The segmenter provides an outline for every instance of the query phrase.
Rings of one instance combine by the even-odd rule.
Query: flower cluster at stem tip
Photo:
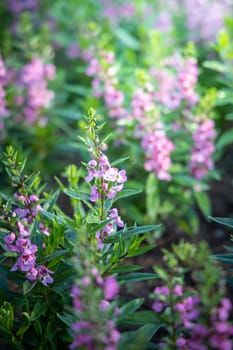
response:
[[[116,196],[123,188],[124,184],[127,180],[126,172],[124,169],[120,170],[118,168],[111,166],[107,156],[102,152],[101,147],[103,148],[103,145],[98,145],[96,141],[96,137],[95,133],[91,135],[94,141],[94,148],[91,153],[92,153],[92,159],[88,162],[87,167],[88,174],[85,178],[86,183],[93,183],[91,187],[90,200],[91,202],[95,203],[99,210],[99,214],[100,220],[110,220],[103,229],[96,232],[96,238],[98,243],[98,247],[102,248],[104,239],[107,235],[111,235],[116,229],[117,227],[120,228],[124,227],[124,223],[118,213],[118,209],[110,207],[107,211],[105,208],[105,202],[113,200]],[[92,114],[91,118],[95,117]],[[95,112],[91,111],[90,114]]]
[[[53,91],[48,88],[48,81],[55,79],[56,69],[54,64],[46,63],[39,57],[35,56],[27,63],[20,68],[12,68],[11,65],[6,65],[0,55],[0,130],[5,132],[6,126],[6,118],[11,117],[14,121],[16,123],[24,122],[29,125],[36,124],[41,127],[45,126],[48,122],[47,117],[43,115],[45,109],[50,107],[55,95]],[[12,104],[10,99],[8,99],[7,91],[10,87],[13,92]]]
[[[154,291],[156,298],[152,306],[152,308],[156,313],[165,314],[167,308],[170,307],[171,311],[174,315],[174,322],[173,327],[176,331],[172,332],[176,335],[175,344],[178,350],[206,350],[210,349],[227,350],[232,350],[232,345],[233,327],[228,320],[232,306],[232,305],[229,299],[224,297],[220,300],[219,305],[211,310],[210,310],[208,322],[202,322],[202,311],[201,301],[199,295],[196,293],[192,295],[185,295],[182,285],[176,285],[171,289],[163,285],[155,288]],[[161,343],[161,350],[166,344],[166,340]]]
[[[89,350],[101,349],[106,350],[116,350],[120,335],[119,331],[116,329],[114,320],[110,318],[111,302],[118,294],[119,290],[119,286],[114,276],[110,276],[105,278],[101,277],[97,267],[92,267],[88,273],[73,285],[71,293],[72,294],[74,313],[78,320],[73,324],[72,329],[74,333],[74,339],[70,346],[70,349],[77,349],[81,346],[86,346],[85,348]],[[119,311],[117,307],[114,307],[113,312],[113,318],[117,315]],[[93,294],[93,290],[98,291],[98,296]],[[92,311],[93,305],[96,309],[94,314]]]
[[[11,268],[10,271],[16,271],[18,270],[26,274],[26,279],[33,282],[37,280],[46,286],[54,282],[51,274],[54,273],[43,265],[38,265],[36,261],[36,254],[38,250],[38,246],[32,243],[31,234],[31,229],[38,214],[42,208],[38,202],[38,197],[34,194],[27,196],[18,192],[13,197],[19,202],[19,206],[15,208],[12,215],[16,220],[14,227],[8,235],[4,239],[6,251],[17,253],[17,259],[15,263]],[[49,237],[50,233],[48,227],[47,229],[41,221],[39,227],[40,232]]]

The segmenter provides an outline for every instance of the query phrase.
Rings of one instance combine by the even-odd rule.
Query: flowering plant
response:
[[[219,349],[219,340],[225,349],[231,349],[232,328],[229,318],[231,303],[224,295],[225,291],[220,271],[210,257],[206,244],[201,244],[196,246],[183,242],[169,250],[163,250],[165,266],[154,266],[154,272],[139,271],[143,267],[127,262],[127,258],[138,257],[156,246],[145,244],[145,233],[158,229],[159,225],[137,226],[127,227],[120,215],[121,207],[117,208],[115,203],[121,198],[138,194],[136,190],[126,188],[127,178],[126,170],[118,168],[124,159],[119,159],[111,163],[105,153],[107,147],[106,142],[101,140],[98,134],[104,125],[99,125],[94,110],[90,108],[86,123],[86,137],[82,138],[90,154],[90,160],[80,170],[74,165],[68,166],[65,171],[67,186],[60,179],[56,178],[60,188],[53,192],[46,192],[38,174],[32,173],[29,177],[23,172],[26,163],[12,147],[7,147],[2,159],[15,194],[1,193],[0,220],[1,255],[0,334],[4,335],[0,340],[1,348],[24,349],[28,347],[32,349],[57,349],[61,347],[73,349],[145,349],[151,347],[172,349],[205,348],[209,343],[210,348]],[[151,293],[140,298],[132,294],[132,290],[129,285],[145,285],[147,280],[149,291],[155,283],[157,284],[151,297],[152,301],[147,304]],[[69,215],[62,210],[59,199],[62,194],[62,201],[70,199],[71,211]]]
[[[3,0],[0,4],[0,149],[2,156],[0,171],[0,343],[1,349],[87,349],[120,350],[165,349],[202,350],[209,349],[230,350],[232,346],[232,308],[226,281],[232,284],[231,271],[219,264],[232,264],[232,247],[227,246],[228,253],[212,256],[205,244],[181,242],[168,247],[167,239],[176,241],[185,233],[190,234],[189,241],[198,232],[202,238],[199,222],[204,226],[216,202],[209,199],[208,192],[213,195],[212,182],[232,171],[231,145],[233,140],[232,123],[232,1],[203,0],[139,1],[86,0],[81,7],[78,0],[48,2],[41,0]],[[91,108],[85,121],[82,116],[89,106],[93,106],[102,113],[98,118]],[[215,217],[216,221],[232,227],[231,219]],[[229,193],[227,206],[231,211],[232,197]],[[60,172],[71,159],[73,163]],[[220,202],[221,211],[226,207]],[[56,173],[55,181],[50,175]],[[164,225],[155,225],[160,220]]]
[[[1,195],[1,301],[0,331],[6,334],[2,346],[10,346],[21,349],[30,346],[30,348],[57,348],[58,344],[71,344],[71,349],[80,346],[96,347],[105,349],[116,348],[120,335],[116,327],[116,318],[123,319],[122,305],[118,306],[115,298],[118,294],[121,282],[156,278],[153,273],[129,273],[138,269],[135,265],[121,266],[124,257],[141,254],[146,249],[141,249],[140,245],[144,238],[144,233],[157,228],[153,226],[127,228],[120,217],[116,208],[112,208],[113,202],[120,193],[127,178],[124,170],[119,170],[109,163],[107,156],[103,152],[104,144],[100,142],[96,132],[97,127],[94,111],[90,110],[88,122],[88,136],[85,141],[89,146],[92,158],[87,165],[86,175],[80,187],[86,187],[91,181],[95,182],[85,194],[78,189],[78,170],[73,166],[68,167],[66,172],[69,184],[68,189],[58,180],[62,191],[70,197],[74,212],[73,217],[68,217],[56,203],[60,190],[47,194],[41,185],[38,174],[24,175],[25,161],[21,161],[19,155],[10,146],[6,150],[3,161],[15,192],[12,198],[6,194]],[[59,331],[63,322],[69,326],[67,334],[61,335]],[[123,196],[134,194],[138,191],[124,190]],[[72,297],[75,314],[71,313]],[[97,328],[100,333],[96,335]]]

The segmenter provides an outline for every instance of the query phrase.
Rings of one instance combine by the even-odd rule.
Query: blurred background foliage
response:
[[[0,3],[0,51],[7,73],[1,77],[2,95],[7,112],[1,114],[0,146],[3,151],[7,145],[12,145],[28,158],[28,167],[39,172],[51,187],[54,183],[53,177],[63,170],[67,164],[74,163],[79,167],[81,159],[86,160],[88,155],[79,138],[83,133],[84,127],[83,116],[90,107],[94,107],[105,124],[102,134],[108,136],[110,159],[128,157],[124,164],[128,174],[128,187],[142,190],[136,201],[130,198],[119,204],[120,212],[131,222],[136,221],[141,224],[165,223],[160,233],[168,226],[193,236],[200,231],[200,220],[213,214],[212,188],[222,182],[232,194],[232,184],[229,174],[233,172],[231,150],[233,138],[232,120],[233,86],[232,57],[233,23],[231,1],[200,1],[195,0],[159,1],[136,0],[127,2],[102,0],[97,1],[61,0],[50,2],[39,0],[5,0]],[[215,135],[212,139],[214,150],[208,154],[215,166],[207,165],[205,176],[196,176],[190,169],[191,154],[195,143],[193,136],[199,125],[208,120],[214,121]],[[169,181],[160,178],[156,167],[148,171],[144,162],[158,151],[159,140],[155,139],[143,146],[152,131],[158,123],[162,123],[166,139],[172,142],[174,149],[162,163],[163,165],[170,156]],[[187,80],[195,101],[189,96],[177,97],[177,81]],[[31,86],[24,82],[25,70],[38,57],[43,63],[31,67],[34,77]],[[41,68],[44,64],[54,68],[53,78],[41,77]],[[28,116],[28,109],[36,107],[36,114],[32,121]],[[142,113],[140,117],[136,116],[135,103],[139,103]],[[1,174],[1,188],[5,186],[6,178],[2,169]],[[35,107],[30,99],[35,99],[33,93],[39,98]],[[229,201],[228,210],[232,210],[232,202]],[[192,68],[187,68],[187,62],[191,62]]]

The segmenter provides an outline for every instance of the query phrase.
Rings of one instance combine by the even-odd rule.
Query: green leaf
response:
[[[86,193],[78,191],[77,192],[73,190],[70,190],[66,189],[62,191],[68,196],[79,200],[85,201],[83,202],[88,202],[90,199],[90,195]]]
[[[209,216],[209,219],[216,222],[227,226],[233,228],[233,220],[232,218],[228,218],[214,217]]]
[[[221,63],[217,61],[206,61],[203,63],[203,67],[219,72],[220,72],[222,73],[226,71],[226,67]]]
[[[65,219],[59,215],[56,215],[45,210],[42,210],[39,212],[51,221],[53,222],[55,219],[59,224],[64,225],[65,225]]]
[[[224,248],[229,251],[233,252],[233,247],[228,247],[230,246],[223,245]]]
[[[83,87],[85,86],[75,84],[75,85],[68,84],[64,84],[63,87],[63,89],[71,93],[77,94],[82,96],[86,96],[85,97],[89,94],[90,90],[90,89]]]
[[[155,266],[154,269],[159,279],[160,277],[161,279],[166,281],[169,280],[169,276],[165,269],[159,266]]]
[[[213,256],[215,257],[213,258],[215,258],[219,261],[223,263],[232,264],[233,264],[233,254],[217,254]]]
[[[216,96],[216,99],[214,105],[217,106],[222,106],[230,104],[230,105],[233,104],[233,92],[230,90],[219,90]]]
[[[115,29],[114,32],[116,36],[121,42],[125,46],[134,50],[139,50],[140,47],[139,42],[139,41],[134,38],[130,33],[121,27],[119,27]]]
[[[231,144],[233,144],[233,129],[231,129],[225,132],[224,133],[218,140],[216,144],[216,148],[217,150],[221,150],[225,147]]]
[[[43,264],[54,260],[58,258],[62,258],[63,256],[64,255],[70,250],[66,249],[64,250],[59,250],[52,254],[45,257],[40,260],[40,264]]]
[[[129,157],[122,157],[124,158],[120,158],[115,161],[111,162],[111,165],[112,167],[122,163],[129,159]]]
[[[142,192],[141,190],[131,189],[124,189],[118,193],[116,197],[115,197],[113,202],[114,202],[120,199],[136,195]]]
[[[142,269],[142,267],[138,265],[119,265],[115,267],[114,267],[110,270],[112,274],[117,273],[125,273],[135,271]]]
[[[127,303],[120,308],[119,313],[117,317],[117,320],[121,321],[121,320],[135,312],[143,303],[144,302],[144,298],[138,298],[136,299],[131,301]]]
[[[137,282],[154,279],[158,278],[158,275],[153,273],[147,273],[141,272],[143,273],[134,273],[123,275],[119,275],[118,274],[117,279],[120,284],[128,283]]]
[[[145,324],[144,326],[140,328],[136,331],[132,331],[124,333],[122,333],[120,340],[118,344],[118,349],[131,350],[138,350],[147,349],[146,345],[157,331],[161,327],[153,324]]]
[[[53,208],[56,203],[60,193],[60,189],[57,189],[49,198],[46,202],[44,206],[45,210],[50,212]]]
[[[53,109],[53,115],[61,116],[62,118],[72,120],[80,120],[82,118],[81,114],[77,112],[77,109],[69,109],[66,108],[62,109]]]
[[[122,239],[127,239],[133,237],[133,236],[143,234],[157,229],[162,226],[160,224],[158,225],[152,225],[136,227],[133,227],[126,230],[121,230],[114,234],[104,240],[104,243],[112,243],[120,241]]]
[[[156,245],[147,245],[149,246],[145,246],[130,250],[129,251],[128,255],[127,253],[127,258],[132,257],[134,257],[144,254],[149,251],[156,247]]]
[[[30,317],[28,313],[27,312],[23,312],[22,315],[23,316],[22,325],[19,329],[17,333],[17,336],[21,336],[27,331],[30,326]]]
[[[155,220],[158,213],[159,208],[160,204],[159,187],[158,180],[155,175],[154,173],[150,173],[147,178],[146,185],[146,206],[147,214],[149,218],[152,222]]]
[[[109,218],[109,219],[102,221],[98,224],[93,223],[92,225],[91,222],[88,226],[88,233],[93,234],[91,233],[95,233],[103,228],[110,222],[114,220],[114,218]]]
[[[28,280],[26,280],[23,284],[23,291],[24,295],[28,294],[34,287],[35,286],[37,282],[31,282]]]
[[[202,182],[197,180],[190,176],[186,175],[174,175],[173,177],[173,181],[178,184],[182,186],[188,186],[190,187],[199,186],[204,190],[208,189],[208,187],[207,185],[202,183]]]
[[[134,314],[127,317],[123,319],[123,324],[130,325],[143,325],[148,323],[155,324],[162,326],[161,320],[160,319],[154,311],[148,310],[146,311],[139,311],[134,313]]]
[[[194,191],[194,195],[198,205],[204,216],[207,217],[211,215],[211,203],[208,196],[205,192],[196,191],[195,193]]]
[[[47,304],[45,303],[36,303],[33,309],[31,314],[30,319],[32,322],[36,320],[42,315],[46,312],[47,308]]]
[[[1,307],[0,308],[0,324],[5,328],[8,330],[10,330],[13,328],[14,318],[14,312],[13,308],[11,304],[5,301],[4,301]]]
[[[74,318],[73,316],[69,314],[65,314],[61,315],[62,314],[57,313],[57,317],[70,328],[71,328],[74,322]]]

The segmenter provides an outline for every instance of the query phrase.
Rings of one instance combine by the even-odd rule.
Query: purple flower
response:
[[[73,304],[74,308],[77,312],[81,312],[82,310],[81,296],[81,292],[80,288],[76,285],[73,285],[71,293],[73,298]]]
[[[168,296],[170,293],[170,291],[168,287],[166,286],[159,286],[154,289],[154,293],[160,295],[164,295]]]
[[[123,168],[123,170],[120,170],[117,175],[117,182],[121,184],[125,183],[127,180],[126,172]]]
[[[15,233],[12,232],[4,238],[4,240],[7,245],[10,244],[11,244],[15,241],[16,237]]]
[[[93,202],[99,201],[97,200],[101,197],[100,196],[98,189],[95,185],[93,185],[91,191],[90,200]]]
[[[197,324],[193,327],[192,331],[193,333],[196,337],[200,337],[204,338],[208,336],[210,332],[210,329],[205,325],[201,324]]]
[[[109,301],[105,300],[102,300],[99,306],[100,311],[103,311],[107,309],[110,305]]]
[[[32,267],[30,271],[27,272],[26,277],[27,279],[31,281],[35,281],[37,278],[38,274],[38,270],[34,267]]]
[[[88,176],[86,176],[85,181],[87,182],[91,182],[93,178],[98,177],[98,171],[92,168],[88,168]]]
[[[15,242],[18,253],[19,252],[23,253],[26,249],[30,250],[33,254],[38,250],[38,247],[35,245],[31,243],[30,239],[26,238],[22,238],[20,237],[18,238],[17,238],[16,242]]]
[[[17,223],[18,228],[19,232],[19,233],[21,236],[26,237],[30,236],[30,231],[29,233],[28,228],[25,227],[22,223],[18,222]]]
[[[53,283],[53,279],[50,274],[54,273],[54,272],[48,269],[44,266],[42,265],[40,265],[36,267],[38,271],[38,277],[42,284],[46,286],[49,284]]]
[[[176,344],[178,347],[184,347],[182,346],[186,345],[186,340],[183,338],[181,337],[177,339]]]
[[[22,219],[24,218],[30,213],[28,209],[22,208],[16,208],[14,211],[14,213]]]
[[[47,235],[45,236],[50,236],[50,232],[48,228],[45,227],[43,223],[39,223],[39,227],[43,234]]]
[[[116,168],[110,168],[104,173],[103,177],[105,181],[115,182],[117,178],[118,173],[118,169]]]
[[[166,308],[167,304],[163,301],[159,300],[155,300],[155,301],[152,306],[152,308],[155,312],[160,313]]]
[[[104,283],[104,293],[105,297],[107,300],[111,300],[115,298],[119,291],[119,286],[115,278],[116,277],[111,276],[109,277],[107,277]]]
[[[193,135],[194,146],[191,150],[191,156],[190,165],[189,165],[191,173],[195,178],[200,179],[207,175],[209,170],[213,168],[212,156],[215,148],[213,143],[216,135],[214,127],[214,122],[211,120],[206,120],[206,121],[199,123],[196,130]]]
[[[164,127],[162,123],[157,123],[152,130],[144,135],[141,145],[145,151],[145,156],[146,160],[145,161],[144,166],[147,171],[154,171],[160,180],[170,181],[171,177],[168,171],[171,165],[170,154],[173,151],[174,147],[173,143],[167,138],[165,132]]]
[[[182,296],[183,294],[183,287],[180,285],[175,285],[173,289],[174,294],[178,296]]]
[[[29,271],[34,267],[36,258],[35,259],[35,254],[29,249],[25,249],[21,255],[17,260],[15,265],[10,269],[10,271],[14,271],[19,270],[24,272],[28,272]]]
[[[108,192],[107,197],[108,199],[112,199],[115,198],[115,197],[117,193],[114,189],[115,188],[111,188]]]
[[[40,199],[35,195],[30,195],[29,200],[30,198],[30,202],[36,202]]]
[[[102,170],[106,171],[110,169],[111,167],[108,159],[106,155],[102,154],[101,155],[99,159],[99,165]]]

